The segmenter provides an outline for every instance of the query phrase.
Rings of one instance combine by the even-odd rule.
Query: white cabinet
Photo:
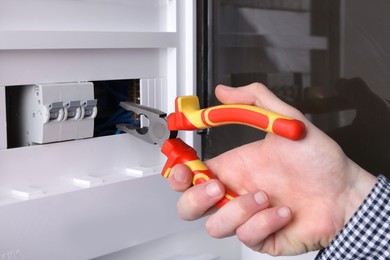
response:
[[[202,229],[203,221],[187,222],[179,220],[176,214],[175,205],[179,194],[172,191],[159,172],[165,160],[158,147],[143,142],[128,135],[113,135],[39,145],[10,148],[8,142],[12,130],[6,122],[19,113],[6,113],[11,108],[7,99],[9,91],[24,85],[137,79],[140,83],[141,102],[158,105],[160,109],[171,112],[174,106],[174,98],[178,95],[194,94],[195,90],[195,1],[157,0],[95,0],[91,1],[47,0],[0,0],[0,224],[0,259],[89,259],[99,257],[118,259],[136,253],[140,259],[158,259],[181,256],[203,256],[210,259],[227,254],[236,259],[240,251],[236,240],[226,240],[234,245],[228,250],[222,247],[223,242],[209,239]],[[185,141],[199,149],[199,142],[192,132],[180,135]],[[152,81],[159,88],[148,88]],[[165,245],[157,250],[152,250],[159,245]],[[183,239],[192,235],[192,241]]]

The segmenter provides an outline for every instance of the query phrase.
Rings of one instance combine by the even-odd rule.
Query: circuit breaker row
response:
[[[17,137],[20,146],[49,143],[70,140],[92,137],[94,129],[94,119],[97,114],[97,100],[94,99],[94,87],[92,82],[76,82],[74,83],[36,84],[22,87],[19,92],[19,114],[16,120],[19,127],[17,128],[19,132]]]

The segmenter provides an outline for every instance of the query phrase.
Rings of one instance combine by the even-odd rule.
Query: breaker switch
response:
[[[78,120],[80,119],[82,115],[81,102],[79,101],[71,101],[67,103],[66,104],[66,108],[67,114],[66,119],[69,120]]]
[[[94,127],[94,119],[97,115],[97,101],[94,97],[94,86],[92,82],[71,82],[69,83],[62,83],[40,84],[21,86],[17,99],[20,105],[17,112],[18,116],[18,125],[14,128],[18,130],[16,145],[21,146],[50,143],[71,140],[93,137]]]
[[[97,114],[97,100],[87,100],[87,101],[83,103],[84,113],[84,118],[95,118]]]
[[[65,119],[65,112],[63,104],[63,102],[54,102],[48,105],[48,118],[46,118],[45,123],[51,121],[61,122],[61,121]]]

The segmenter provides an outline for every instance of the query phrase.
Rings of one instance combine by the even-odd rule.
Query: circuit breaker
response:
[[[92,137],[94,129],[94,119],[97,114],[97,101],[94,97],[94,87],[92,82],[76,82],[74,83],[36,84],[33,85],[21,86],[14,96],[18,104],[15,115],[17,118],[15,121],[17,125],[15,128],[18,132],[16,139],[19,143],[18,146],[22,146],[72,140]]]

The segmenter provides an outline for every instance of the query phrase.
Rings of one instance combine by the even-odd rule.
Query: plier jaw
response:
[[[134,103],[130,102],[120,102],[120,106],[126,110],[134,112],[138,117],[145,116],[148,122],[149,126],[143,126],[139,127],[127,124],[117,124],[117,129],[130,134],[148,143],[157,144],[161,147],[166,140],[177,136],[177,131],[170,131],[168,128],[168,124],[166,118],[167,114],[157,109],[152,108]]]

